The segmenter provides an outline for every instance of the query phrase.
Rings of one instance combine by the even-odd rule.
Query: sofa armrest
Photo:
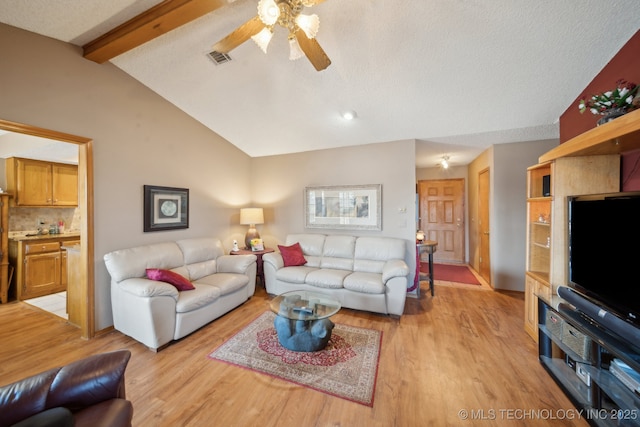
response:
[[[263,264],[266,263],[272,266],[276,270],[277,270],[284,267],[284,262],[281,253],[277,252],[271,252],[273,253],[268,253],[263,255]]]
[[[124,376],[126,367],[132,355],[128,349],[95,355],[69,364],[60,369],[49,391],[48,405],[53,407],[64,406],[73,411],[85,408],[113,398],[126,398]]]
[[[220,273],[229,273],[248,274],[249,268],[252,264],[255,264],[257,259],[256,255],[250,254],[245,255],[222,255],[216,259],[217,267],[217,271]]]
[[[138,297],[147,298],[158,296],[171,296],[177,301],[179,294],[178,290],[172,285],[164,282],[143,278],[129,278],[115,284],[117,287],[124,292]]]
[[[407,264],[403,260],[397,259],[393,259],[386,262],[383,268],[382,275],[382,280],[384,284],[389,280],[395,277],[406,277],[409,273],[409,269]]]
[[[100,354],[76,361],[62,367],[51,369],[4,386],[0,387],[0,411],[3,415],[0,419],[0,427],[9,426],[46,410],[58,407],[65,407],[73,412],[109,399],[117,398],[124,399],[125,395],[124,373],[131,355],[130,350],[120,350],[113,352]]]

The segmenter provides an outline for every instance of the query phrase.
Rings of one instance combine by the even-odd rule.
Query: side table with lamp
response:
[[[230,255],[244,255],[251,254],[256,255],[257,259],[256,260],[256,268],[257,272],[256,277],[260,279],[263,286],[265,282],[262,256],[267,253],[270,253],[276,251],[272,248],[268,248],[266,247],[262,250],[258,251],[254,251],[250,249],[240,249],[236,251],[231,250]]]
[[[229,253],[232,255],[242,255],[251,254],[256,255],[257,272],[256,277],[260,279],[264,287],[264,276],[262,256],[267,253],[274,252],[274,249],[265,247],[260,250],[252,250],[251,240],[261,238],[255,227],[256,224],[264,224],[264,217],[263,208],[242,208],[240,211],[240,224],[245,225],[250,225],[245,236],[245,248],[235,250],[236,245],[234,240],[234,249]]]
[[[262,208],[242,208],[240,211],[240,225],[249,225],[249,229],[247,231],[245,235],[245,248],[243,249],[250,250],[251,248],[251,239],[261,238],[255,227],[255,225],[264,223],[264,216]]]

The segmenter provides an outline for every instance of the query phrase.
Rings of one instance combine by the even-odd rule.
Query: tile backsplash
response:
[[[50,224],[62,220],[65,225],[65,232],[70,232],[79,231],[80,225],[80,209],[76,208],[40,208],[18,207],[9,207],[9,232],[29,232],[36,231],[38,227],[38,220],[41,219],[46,223],[40,227],[48,229]]]

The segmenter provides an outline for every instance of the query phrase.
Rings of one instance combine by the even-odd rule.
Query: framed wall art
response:
[[[189,190],[182,188],[164,187],[158,186],[144,185],[144,232],[180,229],[188,228],[189,224]]]
[[[304,198],[305,228],[341,229],[350,230],[382,230],[381,205],[381,184],[361,185],[341,186],[305,187]]]

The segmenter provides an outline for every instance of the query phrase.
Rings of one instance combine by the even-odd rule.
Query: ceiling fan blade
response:
[[[327,68],[331,63],[331,61],[315,39],[309,39],[304,32],[298,28],[295,32],[295,36],[301,48],[317,71],[321,71]]]
[[[232,50],[248,40],[249,38],[258,33],[265,27],[264,23],[256,16],[239,27],[213,46],[213,50],[223,53],[228,53]]]

